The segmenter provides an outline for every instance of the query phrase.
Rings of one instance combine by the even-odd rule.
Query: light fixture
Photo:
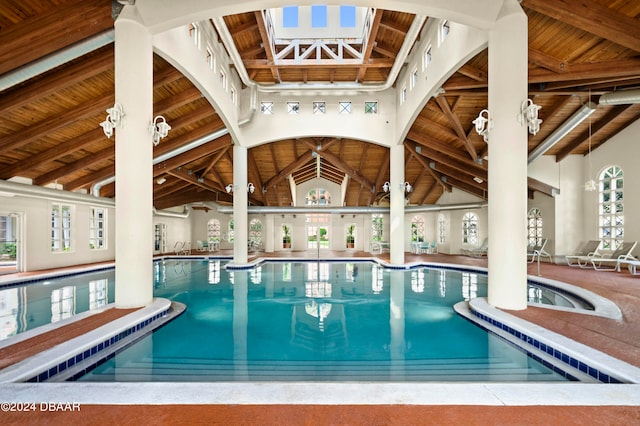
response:
[[[541,108],[541,106],[534,103],[530,98],[522,102],[521,108],[521,112],[518,116],[518,120],[521,125],[527,124],[529,133],[536,135],[540,129],[540,125],[542,122],[542,120],[538,118],[538,112]]]
[[[383,184],[382,188],[384,192],[389,192],[390,183],[388,181]]]
[[[154,146],[158,145],[161,139],[166,137],[171,127],[166,121],[166,119],[162,116],[156,116],[152,122],[149,127],[149,131],[152,136]]]
[[[405,182],[400,184],[400,188],[405,190],[407,192],[412,192],[413,188],[408,182]],[[390,183],[388,181],[383,184],[382,189],[385,192],[389,192],[390,187]]]
[[[233,192],[236,187],[237,186],[231,183],[227,185],[226,184],[225,190],[229,193]],[[254,184],[250,182],[247,186],[247,192],[253,194],[255,190],[255,186]]]
[[[113,107],[106,110],[107,114],[106,119],[102,122],[100,124],[106,136],[109,138],[113,135],[113,132],[116,126],[122,127],[124,123],[124,112],[122,107],[120,103],[115,103]]]
[[[472,121],[475,126],[476,132],[483,137],[484,141],[488,143],[488,139],[489,133],[492,129],[493,123],[490,116],[490,112],[486,109],[482,109],[477,118]],[[482,114],[486,113],[486,117]]]
[[[165,177],[161,177],[157,179],[156,182],[159,185],[161,185],[166,182],[166,178]]]
[[[590,101],[585,104],[568,119],[562,124],[528,155],[528,164],[529,164],[541,156],[558,142],[572,130],[590,116],[596,109],[596,104]]]

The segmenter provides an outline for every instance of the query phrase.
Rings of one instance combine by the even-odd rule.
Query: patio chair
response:
[[[590,240],[577,252],[573,255],[569,255],[565,256],[566,261],[568,266],[585,268],[591,266],[589,262],[590,257],[598,255],[598,251],[600,246],[600,240]]]
[[[597,256],[591,259],[590,261],[594,269],[600,271],[610,271],[614,270],[620,273],[620,267],[621,261],[631,260],[634,259],[632,252],[637,245],[637,241],[633,242],[623,242],[619,248],[610,255]]]
[[[620,260],[620,266],[625,265],[627,266],[631,275],[640,275],[640,272],[638,272],[637,267],[640,266],[640,259],[634,258],[630,259],[624,259]]]
[[[488,253],[488,238],[485,238],[483,242],[480,246],[464,249],[462,250],[463,254],[474,257],[479,257],[486,256]]]
[[[533,263],[536,259],[540,260],[542,256],[543,257],[548,257],[550,262],[553,262],[552,258],[550,254],[544,250],[547,243],[549,239],[541,239],[540,244],[538,245],[532,245],[528,246],[527,251],[527,257],[529,263]]]

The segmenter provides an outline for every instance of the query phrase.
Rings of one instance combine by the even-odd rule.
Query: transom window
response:
[[[464,214],[462,221],[463,240],[463,244],[478,245],[478,215],[472,212],[468,212]]]
[[[537,208],[531,208],[528,213],[527,223],[528,241],[528,245],[533,246],[538,246],[541,244],[543,223],[541,211]]]
[[[365,114],[377,114],[378,112],[378,102],[376,101],[368,101],[366,102],[365,103]]]
[[[261,102],[260,110],[262,114],[269,115],[273,114],[273,102],[271,101],[265,101]]]
[[[298,114],[299,112],[300,107],[299,102],[295,101],[290,101],[288,102],[287,103],[287,110],[288,114]]]
[[[342,114],[350,114],[351,112],[351,102],[349,101],[343,101],[339,102],[339,113]]]
[[[624,216],[623,193],[623,170],[618,166],[611,166],[606,169],[600,174],[599,183],[599,238],[601,239],[603,248],[614,250],[618,248],[622,243],[624,235]]]
[[[318,205],[322,206],[331,205],[331,195],[326,189],[322,188],[312,188],[307,194],[305,198],[305,205]]]
[[[313,114],[325,114],[326,112],[326,102],[322,101],[314,101],[313,104]]]

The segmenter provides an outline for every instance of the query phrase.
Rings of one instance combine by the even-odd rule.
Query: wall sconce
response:
[[[149,127],[149,131],[152,136],[154,146],[157,146],[162,138],[164,138],[168,135],[168,131],[172,128],[168,124],[163,116],[156,116],[153,121]]]
[[[229,193],[233,192],[236,186],[235,185],[231,183],[232,184],[228,184],[225,188],[228,194]],[[255,189],[255,187],[253,183],[248,183],[247,187],[247,191],[252,194],[254,193]]]
[[[542,107],[534,103],[530,98],[522,102],[521,108],[521,112],[518,116],[518,120],[521,125],[527,124],[529,133],[535,136],[540,129],[540,125],[542,122],[542,120],[538,118],[538,112]]]
[[[400,184],[400,188],[405,190],[407,192],[412,192],[413,188],[412,187],[408,182],[405,182]],[[389,192],[390,187],[390,183],[389,182],[385,182],[382,187],[383,191],[385,192]]]
[[[390,184],[388,181],[383,184],[382,188],[384,192],[388,192],[389,190]]]
[[[159,186],[160,185],[164,184],[166,182],[166,178],[165,177],[161,177],[156,180],[156,182]]]
[[[492,119],[491,121],[490,113],[487,109],[483,109],[479,114],[477,118],[471,122],[475,125],[475,129],[478,134],[482,136],[485,142],[488,143],[488,135],[491,130],[493,126]],[[482,115],[486,112],[486,117]]]
[[[124,117],[125,115],[122,107],[120,103],[115,103],[113,107],[106,110],[107,114],[105,121],[101,122],[100,125],[103,129],[105,134],[109,139],[113,134],[113,132],[116,126],[122,127],[124,123]]]

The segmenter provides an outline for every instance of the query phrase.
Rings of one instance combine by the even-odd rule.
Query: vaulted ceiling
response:
[[[0,4],[0,180],[18,176],[31,179],[34,185],[60,184],[66,190],[88,189],[115,174],[114,140],[106,138],[98,124],[105,119],[105,109],[114,104],[114,74],[113,41],[100,42],[113,27],[112,3],[108,1],[76,0],[3,0]],[[597,104],[601,95],[614,91],[640,88],[640,2],[629,0],[521,0],[529,19],[529,95],[541,108],[542,127],[537,135],[528,138],[530,152],[542,143],[554,130],[590,100]],[[487,145],[474,131],[471,122],[487,104],[488,55],[486,50],[473,57],[446,81],[443,94],[429,101],[416,118],[405,141],[405,179],[416,189],[408,195],[410,205],[435,204],[443,192],[455,188],[487,199],[487,161],[477,161],[485,157]],[[386,202],[381,184],[389,179],[389,149],[357,140],[320,137],[278,141],[248,150],[249,181],[267,192],[257,191],[249,197],[252,205],[291,206],[292,200],[290,177],[297,185],[319,175],[340,185],[348,177],[347,206],[367,206]],[[380,83],[386,81],[415,16],[410,14],[378,9],[372,17],[372,42],[363,48],[364,64],[276,64],[272,58],[283,51],[273,50],[266,35],[261,10],[223,17],[250,78],[261,84],[331,82]],[[154,166],[154,206],[162,208],[207,201],[231,204],[233,200],[223,187],[233,180],[233,153],[230,135],[220,132],[221,136]],[[163,114],[173,130],[154,150],[155,158],[226,127],[193,83],[159,56],[154,56],[154,114]],[[600,105],[591,116],[547,152],[559,161],[573,154],[584,155],[603,144],[640,117],[640,104]],[[52,55],[70,55],[69,46],[95,39],[96,48],[55,67],[46,65]],[[530,178],[528,190],[551,194],[551,187]],[[101,195],[113,198],[115,189],[113,183],[102,186]]]

